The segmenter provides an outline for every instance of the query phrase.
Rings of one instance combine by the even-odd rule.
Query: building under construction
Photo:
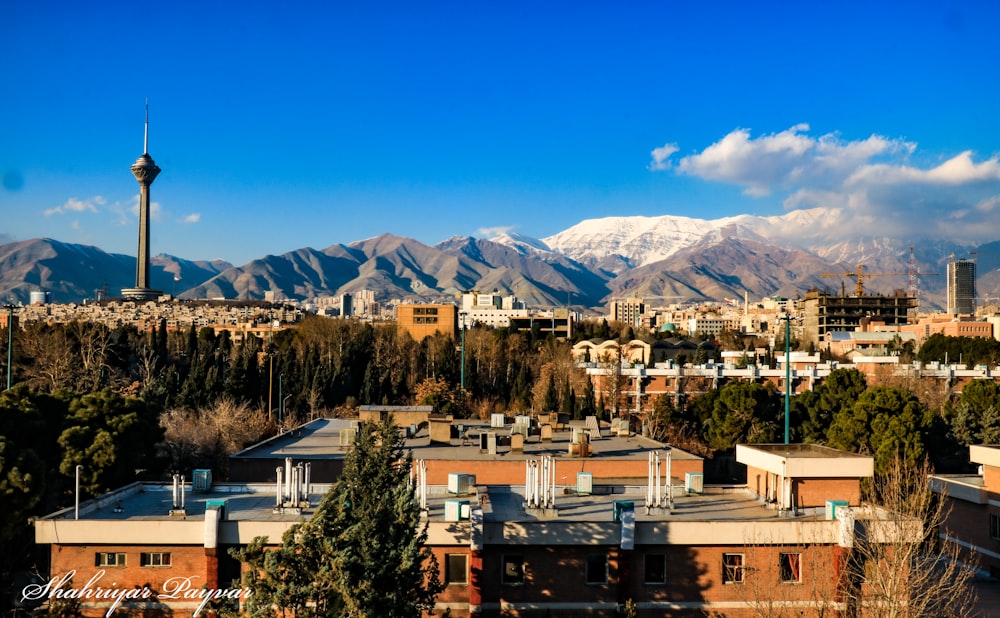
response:
[[[809,291],[802,302],[803,330],[803,337],[806,343],[819,344],[828,332],[843,331],[854,331],[865,319],[881,321],[891,326],[908,324],[908,312],[917,306],[917,298],[901,294],[892,296],[872,295],[836,295],[815,291]]]

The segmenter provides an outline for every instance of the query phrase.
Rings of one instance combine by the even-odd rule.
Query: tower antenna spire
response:
[[[144,141],[144,154],[148,154],[148,97],[146,98],[145,113],[145,118]]]

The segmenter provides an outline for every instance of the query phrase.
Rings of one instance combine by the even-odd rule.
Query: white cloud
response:
[[[81,199],[74,197],[69,198],[64,204],[47,209],[42,213],[47,217],[57,214],[65,214],[73,212],[90,212],[97,213],[100,206],[105,205],[106,201],[102,196],[94,196],[88,199]]]
[[[200,221],[201,215],[200,213],[192,213],[183,217],[182,222],[185,223],[196,223]]]
[[[748,129],[736,129],[700,152],[682,158],[676,167],[676,173],[742,186],[746,195],[760,197],[775,194],[787,210],[819,208],[837,209],[837,225],[824,228],[824,232],[843,237],[881,235],[921,238],[936,234],[969,242],[994,240],[1000,223],[1000,161],[996,156],[977,162],[969,150],[927,167],[912,162],[918,146],[904,139],[873,135],[865,139],[848,141],[835,134],[809,136],[809,125],[800,124],[778,133],[753,137]]]
[[[677,144],[668,143],[663,146],[656,148],[651,151],[651,155],[653,160],[650,165],[650,169],[655,170],[665,170],[671,167],[670,157],[679,150]]]
[[[495,237],[499,235],[509,233],[515,229],[515,226],[495,226],[491,227],[483,227],[476,230],[477,237],[487,239]]]

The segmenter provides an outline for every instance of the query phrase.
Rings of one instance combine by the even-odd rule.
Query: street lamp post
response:
[[[279,418],[278,416],[279,425],[282,421],[283,417],[283,371],[279,375],[278,386],[279,384],[279,395],[278,399],[279,403]]]
[[[75,507],[74,511],[75,519],[79,520],[79,505],[80,483],[80,476],[83,466],[79,464],[75,468]]]
[[[459,314],[461,333],[461,368],[460,377],[462,390],[464,391],[465,387],[465,334],[467,322],[467,312],[461,311]]]
[[[285,396],[282,400],[281,405],[279,409],[279,423],[283,423],[284,419],[285,412],[287,408],[286,403],[288,399],[293,398],[291,394]]]
[[[14,305],[9,304],[5,307],[8,309],[7,324],[8,335],[7,356],[7,364],[6,387],[7,390],[11,389],[12,385],[12,367],[13,335],[13,319]]]
[[[785,398],[784,402],[785,406],[784,417],[784,443],[789,445],[790,435],[790,326],[791,314],[786,312],[782,319],[785,321]]]

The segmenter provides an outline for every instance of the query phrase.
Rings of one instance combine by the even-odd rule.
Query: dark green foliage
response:
[[[596,394],[591,380],[587,379],[584,386],[584,391],[583,398],[579,406],[575,415],[577,419],[581,419],[590,416],[596,415],[597,405],[595,398]]]
[[[929,432],[933,425],[934,415],[912,394],[894,387],[872,387],[861,394],[855,404],[836,413],[827,435],[828,445],[835,448],[875,456],[876,471],[883,470],[897,457],[910,464],[915,464],[926,457]]]
[[[995,366],[1000,363],[1000,341],[991,338],[981,337],[953,337],[934,333],[921,346],[916,358],[923,362],[938,362],[952,364],[961,364],[967,368],[980,364]]]
[[[543,412],[554,412],[558,411],[558,394],[556,388],[553,374],[550,374],[548,380],[543,401]]]
[[[779,423],[783,412],[781,399],[773,389],[754,383],[732,382],[720,389],[712,411],[706,434],[708,444],[715,450],[724,450],[732,448],[738,443],[764,443],[773,442],[777,439]]]
[[[436,560],[425,546],[427,523],[421,520],[413,489],[407,482],[411,461],[390,419],[381,425],[365,424],[346,459],[343,476],[325,496],[311,519],[288,530],[276,550],[267,549],[267,539],[258,538],[235,556],[250,566],[245,585],[253,591],[246,608],[250,616],[342,617],[416,617],[433,608],[435,598],[443,589]]]
[[[57,439],[63,455],[58,469],[64,476],[73,477],[77,463],[84,466],[81,476],[81,487],[92,496],[135,481],[137,472],[156,465],[150,453],[163,436],[156,413],[148,408],[141,400],[124,398],[108,390],[74,398],[70,401],[64,429]]]
[[[964,446],[975,444],[1000,444],[1000,385],[991,380],[974,380],[964,387],[959,401],[950,412],[951,427],[955,439]]]
[[[835,415],[842,410],[852,407],[859,397],[867,388],[866,378],[861,372],[853,369],[834,369],[815,389],[793,396],[791,403],[791,418],[790,429],[793,442],[816,443],[823,443]]]

